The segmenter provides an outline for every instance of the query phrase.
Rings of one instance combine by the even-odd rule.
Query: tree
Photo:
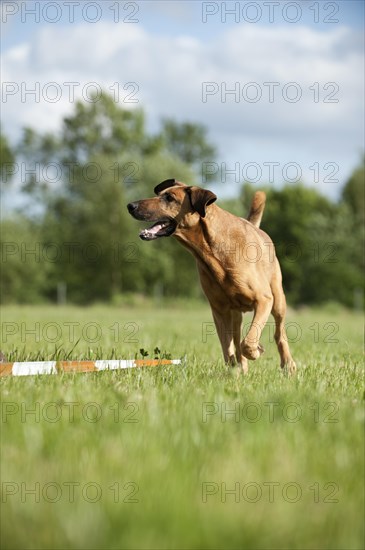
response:
[[[2,182],[6,183],[10,181],[15,161],[15,156],[13,151],[6,137],[3,133],[0,127],[0,166],[1,178]]]
[[[194,266],[186,260],[186,269],[179,270],[184,263],[177,260],[179,253],[174,243],[160,242],[158,250],[138,239],[139,225],[128,214],[126,204],[131,200],[151,195],[156,184],[163,179],[174,177],[190,183],[194,182],[193,174],[187,163],[163,149],[161,136],[151,136],[146,132],[143,110],[126,111],[117,105],[107,96],[96,103],[88,104],[77,103],[74,112],[66,118],[59,135],[41,135],[30,129],[25,129],[18,153],[32,164],[37,161],[43,168],[56,164],[61,175],[57,182],[46,177],[48,170],[40,169],[41,178],[34,176],[27,181],[24,188],[36,205],[43,204],[43,242],[46,247],[57,245],[59,256],[56,262],[49,261],[47,295],[48,299],[55,299],[57,284],[62,281],[67,283],[69,300],[82,303],[98,300],[108,300],[118,293],[130,291],[154,294],[157,288],[165,294],[178,294],[195,286],[187,284]]]
[[[84,163],[93,156],[99,155],[112,156],[118,156],[123,152],[143,154],[147,145],[145,133],[145,120],[142,109],[128,110],[119,108],[111,96],[103,94],[98,100],[88,104],[78,101],[75,107],[75,112],[64,120],[62,132],[62,141],[68,161]]]
[[[329,301],[338,301],[350,307],[354,306],[354,295],[359,288],[363,288],[362,263],[362,255],[359,245],[359,234],[355,229],[349,207],[343,203],[335,204],[315,190],[298,184],[285,186],[281,189],[266,188],[267,199],[261,228],[268,233],[274,242],[282,270],[284,287],[289,302],[294,305],[302,303],[311,304]],[[245,210],[248,211],[254,188],[245,184],[242,194]]]
[[[342,192],[342,198],[343,208],[346,213],[346,225],[344,224],[347,230],[346,241],[346,245],[351,253],[350,262],[355,279],[354,283],[352,286],[354,295],[353,299],[357,308],[363,307],[364,285],[364,280],[363,276],[365,264],[364,261],[364,247],[365,241],[364,237],[365,221],[365,207],[364,198],[365,176],[365,155],[363,158],[362,165],[355,169],[353,173],[345,185]]]
[[[365,202],[364,198],[365,182],[365,156],[362,165],[360,166],[354,171],[342,190],[342,199],[349,207],[356,221],[363,227],[365,222]]]
[[[48,284],[49,265],[45,260],[45,252],[42,241],[40,226],[21,216],[13,216],[12,220],[8,218],[1,222],[0,240],[1,252],[1,266],[0,291],[1,303],[4,304],[16,301],[20,303],[36,303],[42,300],[42,296],[46,295]]]
[[[203,162],[214,162],[217,154],[215,146],[207,139],[207,131],[204,126],[191,123],[179,123],[171,119],[163,119],[161,135],[164,141],[164,145],[166,150],[194,168],[198,175],[203,174]],[[204,172],[206,182],[210,179],[210,174]]]

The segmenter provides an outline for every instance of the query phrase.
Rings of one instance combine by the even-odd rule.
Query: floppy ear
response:
[[[208,190],[202,189],[198,187],[189,187],[188,190],[190,197],[191,203],[195,211],[197,211],[200,215],[200,216],[204,218],[206,214],[206,207],[216,201],[217,197],[214,193]]]
[[[157,195],[166,189],[170,187],[177,186],[184,186],[186,185],[182,183],[177,181],[174,179],[169,179],[165,180],[159,184],[154,188],[154,193]]]

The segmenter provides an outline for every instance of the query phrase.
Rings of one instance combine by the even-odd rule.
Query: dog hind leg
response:
[[[275,320],[275,332],[274,336],[280,356],[282,369],[287,369],[288,374],[293,374],[296,370],[296,365],[291,355],[285,328],[286,300],[282,288],[276,288],[274,291],[274,302],[272,310],[272,313]]]

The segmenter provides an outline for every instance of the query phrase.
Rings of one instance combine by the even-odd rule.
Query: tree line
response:
[[[2,196],[8,205],[10,196],[22,197],[21,205],[6,212],[1,223],[1,303],[31,303],[64,301],[83,304],[99,301],[118,301],[134,294],[153,296],[201,298],[201,294],[194,259],[172,239],[161,239],[156,242],[144,243],[138,237],[139,226],[129,215],[125,206],[130,200],[150,196],[156,183],[172,176],[190,185],[201,181],[201,167],[205,161],[215,162],[217,154],[216,147],[208,140],[206,129],[198,124],[176,122],[171,119],[162,120],[160,130],[155,134],[147,133],[143,109],[127,110],[117,105],[110,96],[103,95],[96,103],[77,102],[73,114],[64,118],[59,132],[42,134],[26,127],[18,144],[12,147],[3,132],[0,137]],[[294,305],[337,301],[349,307],[361,307],[364,285],[363,279],[364,209],[364,162],[347,181],[337,202],[332,201],[315,189],[299,184],[285,184],[279,189],[266,186],[267,200],[262,226],[273,238],[281,265],[288,302]],[[240,195],[234,200],[221,200],[217,203],[240,216],[246,216],[255,187],[243,181]]]

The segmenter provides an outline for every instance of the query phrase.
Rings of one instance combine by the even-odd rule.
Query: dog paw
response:
[[[281,365],[283,372],[289,376],[291,376],[295,374],[297,369],[296,364],[293,359],[290,360]]]
[[[260,355],[262,355],[265,351],[265,349],[259,342],[258,347],[259,352],[260,350]]]
[[[248,374],[248,361],[246,357],[242,355],[241,354],[240,362],[241,370],[244,375]]]
[[[241,351],[242,353],[247,359],[254,360],[258,359],[264,352],[264,348],[260,343],[256,346],[251,345],[245,342],[244,341],[241,345]]]

